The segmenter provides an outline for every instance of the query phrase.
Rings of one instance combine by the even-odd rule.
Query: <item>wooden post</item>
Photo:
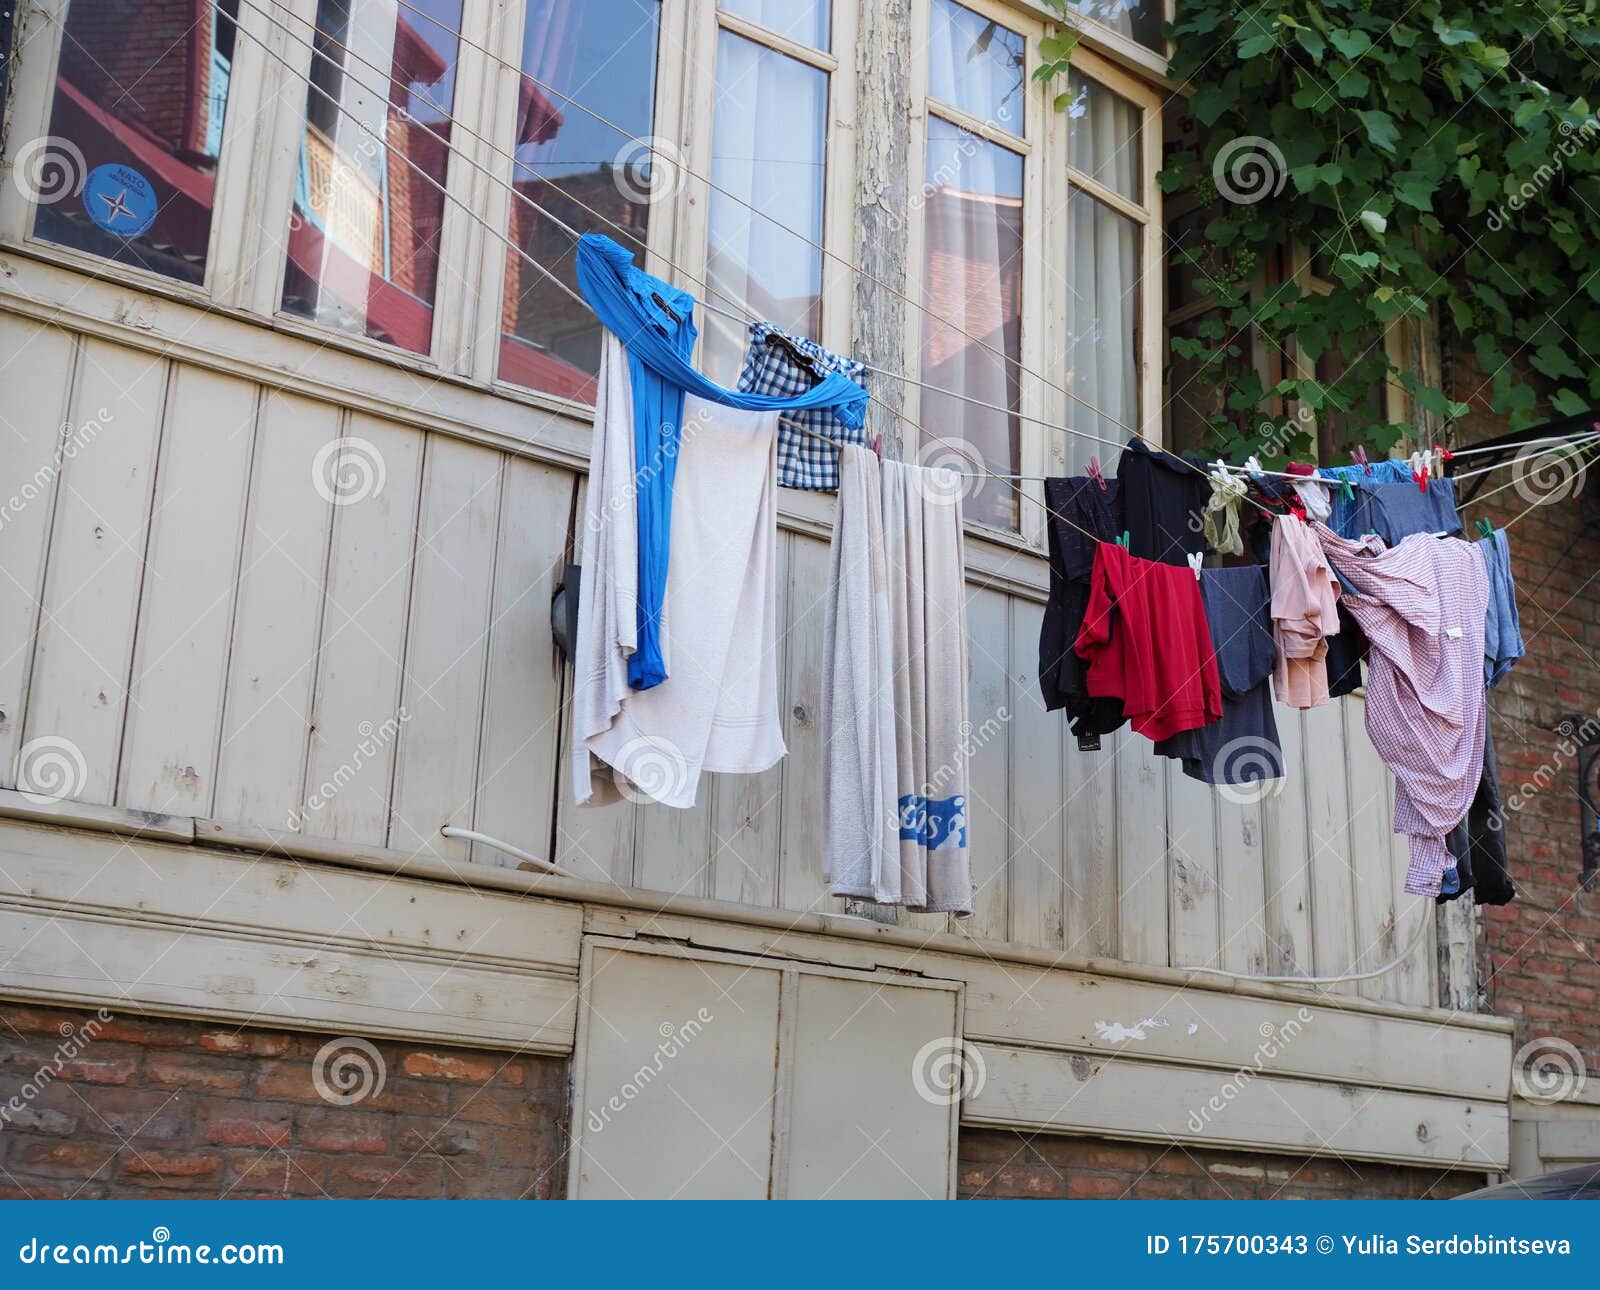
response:
[[[909,216],[909,158],[911,138],[911,0],[861,0],[857,44],[857,84],[866,91],[857,96],[854,261],[865,271],[857,277],[853,287],[852,349],[866,363],[905,373],[906,302],[878,282],[904,293],[907,286],[907,244]],[[869,412],[868,436],[883,433],[886,451],[898,457],[908,426],[879,405]],[[874,375],[868,377],[868,390],[890,408],[904,407],[904,390],[900,381]]]

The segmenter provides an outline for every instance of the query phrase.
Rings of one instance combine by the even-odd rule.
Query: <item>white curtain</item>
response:
[[[1020,460],[1020,424],[1018,418],[1022,269],[1022,157],[929,115],[925,195],[924,330],[922,378],[930,384],[997,406],[999,411],[930,390],[924,392],[921,421],[931,436],[954,441],[997,473],[1017,473]],[[968,494],[967,518],[1007,528],[1017,527],[1017,497],[1012,485],[990,480]],[[930,438],[922,447],[921,459],[959,470],[974,469],[953,451]]]
[[[815,339],[820,325],[821,253],[795,232],[819,244],[823,241],[823,190],[828,74],[728,31],[719,33],[712,175],[716,185],[751,205],[753,210],[714,190],[711,195],[707,277],[718,294],[712,300],[728,308],[728,297],[745,302],[758,316]],[[746,347],[745,328],[702,309],[700,321],[706,337],[703,370],[714,379],[730,386],[737,378]]]
[[[1141,225],[1076,187],[1070,192],[1068,210],[1068,350],[1065,377],[1068,424],[1120,444],[1129,437],[1123,426],[1139,427],[1140,261]],[[1068,151],[1069,166],[1131,201],[1142,201],[1142,169],[1139,153],[1140,110],[1090,79],[1072,75]],[[1118,451],[1073,435],[1066,450],[1072,472],[1080,473],[1091,455],[1098,455],[1106,472],[1113,470]]]

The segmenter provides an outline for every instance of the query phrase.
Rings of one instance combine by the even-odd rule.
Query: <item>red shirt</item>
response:
[[[1097,550],[1091,576],[1091,597],[1074,649],[1087,662],[1086,687],[1091,696],[1121,699],[1132,729],[1156,741],[1221,720],[1222,711],[1219,672],[1197,580],[1192,569],[1136,558],[1116,544],[1101,542]]]

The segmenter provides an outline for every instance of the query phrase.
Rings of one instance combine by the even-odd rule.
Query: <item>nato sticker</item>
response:
[[[105,164],[91,170],[84,184],[82,200],[91,220],[104,231],[125,239],[141,236],[151,226],[159,210],[156,195],[150,183],[140,172],[119,164]]]

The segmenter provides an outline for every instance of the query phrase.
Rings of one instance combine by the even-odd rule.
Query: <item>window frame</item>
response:
[[[853,213],[849,201],[852,185],[839,181],[855,174],[855,83],[853,58],[841,58],[835,50],[854,50],[856,27],[855,0],[830,0],[830,52],[820,51],[725,10],[713,0],[685,0],[682,63],[670,70],[677,74],[680,93],[679,137],[687,173],[677,196],[678,209],[670,258],[681,270],[661,274],[695,295],[701,303],[701,332],[708,332],[706,279],[712,190],[707,180],[693,177],[712,175],[718,42],[724,30],[828,74],[828,105],[824,160],[820,302],[821,324],[818,343],[847,354],[851,346],[852,275],[845,266],[854,262]],[[696,81],[713,86],[713,93],[694,96],[681,93],[681,88]]]
[[[240,5],[237,24],[250,30],[237,34],[214,187],[204,278],[193,284],[125,262],[108,259],[38,236],[34,230],[36,205],[13,183],[0,184],[0,238],[27,248],[47,260],[93,277],[123,280],[152,293],[202,305],[234,303],[241,245],[258,221],[247,199],[251,131],[239,122],[240,103],[260,102],[262,65],[267,59],[251,36],[259,17],[249,5]],[[59,64],[71,0],[19,0],[14,17],[13,48],[29,50],[29,57],[16,59],[1,113],[5,114],[5,148],[0,160],[8,174],[24,144],[49,136]]]
[[[1056,134],[1064,147],[1065,131],[1046,95],[1032,77],[1038,63],[1037,43],[1050,27],[997,0],[952,0],[957,4],[1023,37],[1023,134],[1005,130],[933,97],[930,91],[930,47],[933,0],[918,0],[913,9],[912,60],[910,83],[912,135],[908,160],[907,193],[925,195],[929,118],[936,118],[1019,155],[1023,169],[1022,226],[1022,295],[1020,305],[1020,362],[1024,371],[1017,411],[1023,417],[1056,420],[1049,403],[1059,395],[1025,373],[1042,372],[1047,361],[1045,309],[1045,240],[1049,223],[1046,212],[1048,158],[1057,151]],[[928,317],[923,306],[927,248],[925,199],[908,220],[905,350],[908,375],[922,378],[923,344]],[[968,530],[999,542],[1043,548],[1045,536],[1042,484],[1032,479],[1015,481],[1020,492],[1016,530],[968,519]],[[1056,472],[1048,440],[1060,434],[1025,418],[1020,429],[1017,473],[1030,476]],[[908,383],[903,393],[905,417],[920,427],[924,399],[921,387]],[[902,422],[902,458],[915,462],[922,445]]]

